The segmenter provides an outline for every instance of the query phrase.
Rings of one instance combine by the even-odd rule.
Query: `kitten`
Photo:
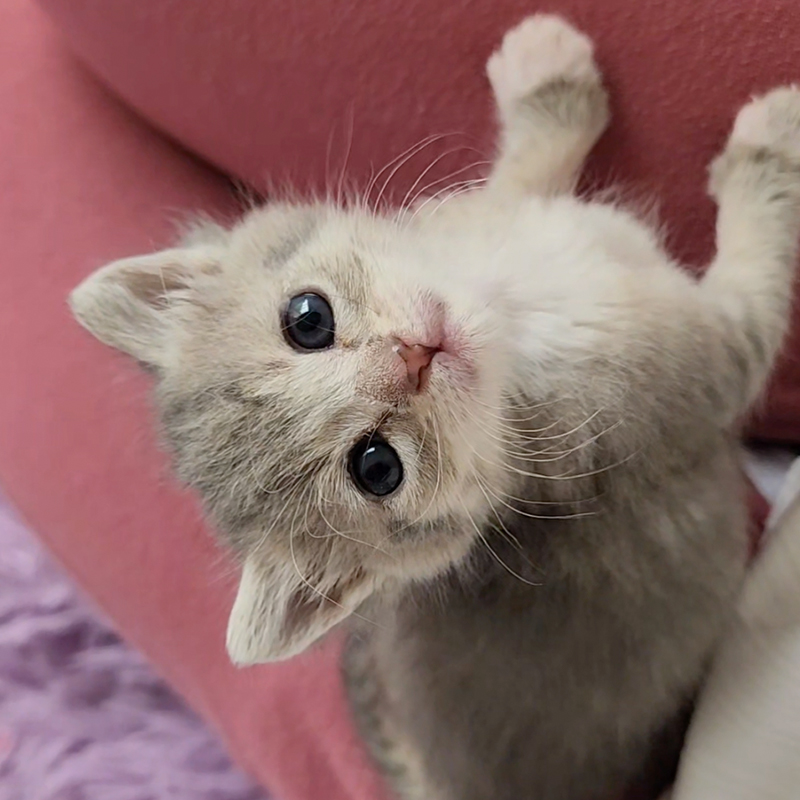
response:
[[[731,618],[746,559],[746,511],[738,461],[737,422],[762,390],[787,328],[800,214],[800,90],[779,88],[741,110],[726,149],[713,166],[711,188],[719,203],[718,254],[700,282],[669,260],[653,231],[616,206],[577,199],[572,192],[583,160],[608,123],[607,101],[589,40],[556,17],[539,14],[513,29],[487,64],[502,127],[498,159],[482,190],[390,215],[323,203],[266,205],[229,230],[208,225],[180,247],[111,264],[90,277],[71,296],[72,309],[86,329],[152,369],[164,432],[181,479],[200,493],[213,521],[243,561],[241,584],[230,619],[227,646],[235,663],[246,664],[293,657],[345,619],[355,622],[345,662],[351,700],[361,731],[400,797],[430,800],[590,800],[612,796],[647,773],[656,743],[676,728],[722,630]]]

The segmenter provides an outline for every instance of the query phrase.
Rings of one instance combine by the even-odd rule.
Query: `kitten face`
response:
[[[141,260],[121,262],[90,278],[72,297],[76,313],[100,338],[151,364],[158,377],[157,400],[180,477],[199,491],[220,529],[247,563],[229,640],[234,658],[243,661],[292,655],[357,607],[372,591],[392,580],[428,577],[464,557],[488,507],[486,486],[497,487],[503,459],[499,421],[508,354],[503,350],[503,320],[485,299],[462,287],[438,285],[427,254],[394,221],[324,208],[289,209],[281,206],[253,213],[226,237]],[[295,297],[301,312],[308,297],[331,317],[333,334],[314,341],[313,316],[303,322],[315,348],[299,347],[286,320]],[[402,478],[396,487],[398,469],[377,495],[359,473],[355,455],[374,444],[372,478],[398,459]]]

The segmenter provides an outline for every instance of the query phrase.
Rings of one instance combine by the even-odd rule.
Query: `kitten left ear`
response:
[[[169,330],[168,321],[172,308],[181,301],[191,301],[193,285],[200,276],[219,270],[220,250],[212,245],[191,248],[174,248],[148,255],[119,260],[93,273],[70,294],[69,304],[78,321],[102,342],[126,353],[146,365],[158,366],[165,346],[165,338]]]
[[[360,572],[337,580],[320,581],[318,585],[304,582],[292,564],[265,563],[256,556],[249,556],[244,563],[238,592],[229,620],[227,634],[227,650],[232,663],[242,666],[287,659],[304,651],[336,625],[345,620],[374,591],[374,583]]]

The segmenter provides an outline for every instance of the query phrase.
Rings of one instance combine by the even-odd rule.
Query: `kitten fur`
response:
[[[498,156],[485,185],[391,213],[325,203],[265,205],[230,229],[208,225],[176,248],[111,264],[88,278],[70,297],[75,316],[100,340],[131,355],[154,373],[159,416],[180,477],[200,494],[217,529],[243,560],[241,586],[231,614],[227,645],[235,663],[249,664],[293,657],[346,619],[353,624],[344,666],[354,714],[365,740],[400,797],[421,800],[600,800],[648,777],[654,754],[662,754],[733,611],[746,561],[746,512],[736,433],[738,422],[761,393],[787,328],[800,216],[800,91],[784,87],[753,101],[740,112],[726,148],[711,169],[711,190],[719,204],[716,257],[700,281],[672,261],[651,229],[618,206],[577,198],[573,191],[582,163],[608,122],[608,105],[589,39],[555,16],[537,15],[510,31],[487,65],[501,126]],[[361,493],[348,471],[348,454],[356,441],[376,430],[396,449],[406,472],[401,488],[382,499]],[[336,344],[320,352],[298,352],[286,342],[280,315],[290,298],[306,290],[327,296],[336,317]],[[398,341],[437,348],[424,386],[411,390]]]

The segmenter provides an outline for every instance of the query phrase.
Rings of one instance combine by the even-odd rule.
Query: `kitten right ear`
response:
[[[324,636],[328,631],[351,615],[375,589],[375,582],[355,568],[350,575],[324,575],[316,577],[314,585],[301,575],[301,569],[294,563],[264,559],[251,555],[244,562],[239,587],[229,620],[227,632],[227,650],[232,663],[241,666],[284,660],[302,652]]]
[[[74,315],[82,325],[102,342],[127,354],[147,365],[156,366],[160,364],[169,314],[176,303],[194,301],[194,284],[199,276],[219,271],[220,249],[212,246],[194,248],[172,248],[153,254],[119,260],[93,273],[70,294],[69,303]]]

